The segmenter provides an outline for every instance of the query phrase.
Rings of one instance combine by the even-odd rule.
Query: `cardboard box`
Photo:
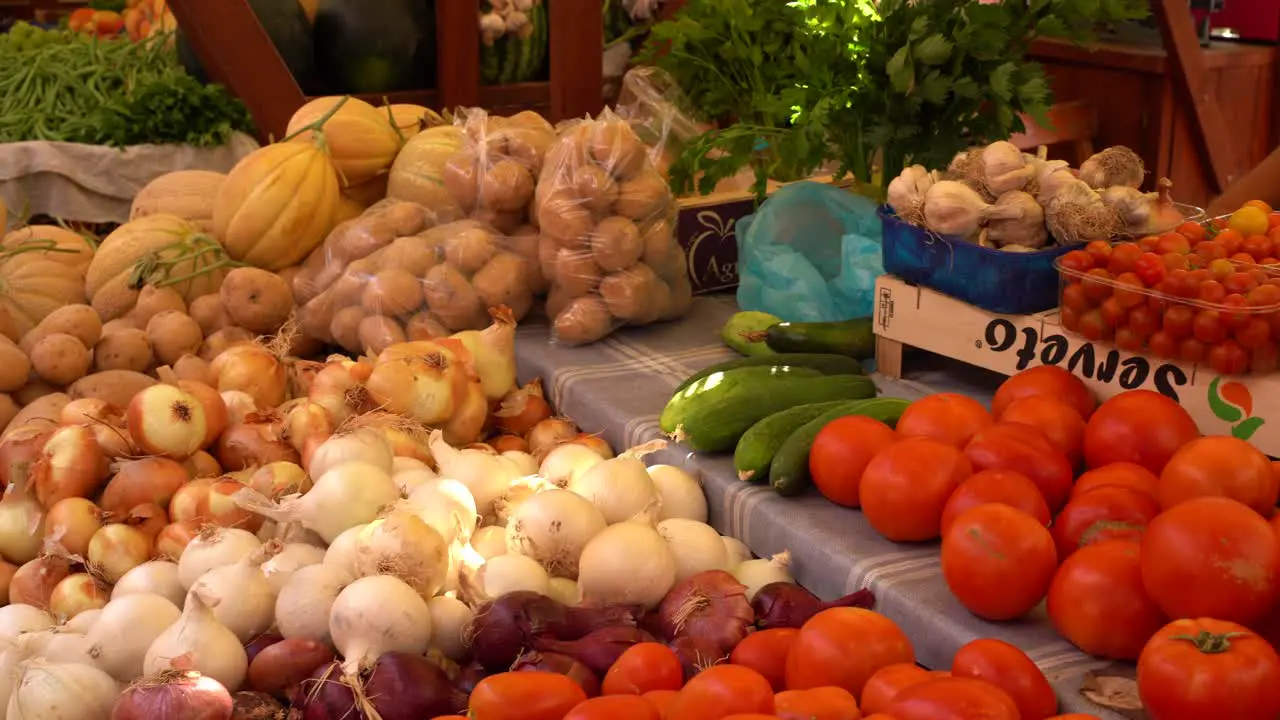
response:
[[[1206,366],[1172,362],[1120,350],[1104,343],[1092,343],[1060,327],[1057,309],[1033,315],[1000,315],[985,311],[937,292],[915,286],[886,274],[877,280],[874,330],[877,336],[877,360],[882,372],[900,377],[902,346],[915,347],[1007,375],[1041,364],[1059,365],[1081,378],[1103,399],[1136,388],[1157,391],[1181,403],[1205,434],[1230,435],[1249,441],[1268,455],[1280,457],[1280,373],[1237,376],[1220,376]]]

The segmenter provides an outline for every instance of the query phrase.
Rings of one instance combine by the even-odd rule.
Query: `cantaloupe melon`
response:
[[[331,97],[318,98],[307,103],[294,113],[286,132],[294,138],[293,142],[310,143],[315,141],[315,131],[304,129],[322,119],[338,102],[343,103],[324,123],[321,131],[324,146],[343,187],[355,186],[370,180],[389,169],[402,143],[385,109],[379,109],[357,98]]]
[[[156,178],[149,183],[135,196],[130,213],[131,220],[159,213],[172,214],[190,221],[206,232],[211,232],[214,200],[226,178],[225,174],[209,171],[187,170],[167,173]]]
[[[442,171],[445,164],[462,146],[464,136],[462,129],[452,126],[441,126],[424,130],[407,143],[396,158],[391,168],[387,190],[387,197],[418,203],[440,215],[444,213],[460,214],[460,209],[444,185]]]

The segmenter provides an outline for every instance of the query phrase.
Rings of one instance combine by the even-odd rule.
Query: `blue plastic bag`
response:
[[[883,271],[881,248],[882,227],[873,201],[825,183],[799,182],[785,186],[770,197],[755,214],[739,219],[737,226],[739,288],[736,296],[741,309],[767,312],[796,322],[835,321],[872,314],[875,280]]]

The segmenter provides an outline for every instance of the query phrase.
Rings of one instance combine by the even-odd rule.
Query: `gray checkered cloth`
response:
[[[678,464],[701,476],[710,509],[710,522],[723,533],[742,539],[759,557],[790,550],[796,581],[828,600],[870,585],[877,597],[877,610],[896,621],[914,641],[918,662],[930,668],[947,668],[957,648],[980,637],[1001,638],[1023,649],[1039,664],[1059,691],[1065,712],[1090,712],[1105,718],[1120,718],[1083,699],[1077,692],[1084,672],[1111,664],[1085,655],[1055,634],[1041,606],[1028,620],[997,624],[974,618],[952,597],[941,575],[937,544],[897,544],[879,537],[859,512],[833,505],[814,492],[799,498],[781,498],[768,487],[739,482],[728,455],[697,455],[674,443],[666,450],[647,457],[645,462]],[[594,345],[573,348],[548,344],[546,325],[528,324],[517,330],[517,351],[522,382],[541,376],[553,406],[589,432],[599,432],[615,448],[627,448],[662,436],[657,418],[677,383],[700,368],[738,356],[721,344],[717,332],[736,307],[732,294],[699,297],[684,321],[621,331]],[[910,380],[896,380],[875,374],[882,395],[912,399],[938,391],[964,392],[988,402],[999,377],[938,358],[908,358]]]

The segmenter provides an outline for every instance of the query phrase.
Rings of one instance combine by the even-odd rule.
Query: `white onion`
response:
[[[117,684],[108,674],[88,664],[50,662],[42,659],[35,659],[20,663],[12,694],[7,705],[6,720],[109,720],[119,692]]]
[[[676,561],[677,573],[677,582],[700,572],[711,570],[727,570],[729,561],[727,549],[718,532],[713,528],[701,522],[680,518],[672,518],[659,523],[657,527],[658,532],[667,542]]]
[[[460,481],[444,478],[427,479],[418,487],[398,506],[414,514],[438,532],[448,544],[457,541],[467,542],[475,530],[478,518],[476,502],[469,489]]]
[[[238,690],[244,679],[247,669],[247,655],[241,643],[234,634],[217,620],[197,593],[189,593],[181,617],[160,634],[147,650],[143,666],[143,674],[151,675],[171,669],[193,670],[215,679],[231,692]]]
[[[427,605],[432,620],[431,647],[437,649],[450,659],[460,661],[466,657],[468,650],[466,639],[467,628],[474,614],[466,604],[455,598],[444,596],[429,598]]]
[[[752,559],[753,555],[747,545],[736,538],[729,536],[722,536],[722,541],[726,548],[727,554],[727,561],[726,570],[733,573],[739,565]]]
[[[277,628],[283,637],[310,639],[330,645],[329,617],[332,606],[342,589],[352,582],[352,575],[343,569],[327,564],[305,566],[294,572],[280,592],[275,602],[275,615]]]
[[[363,577],[378,575],[390,575],[401,579],[426,599],[435,595],[445,583],[449,562],[449,546],[437,531],[418,517],[404,510],[393,509],[385,515],[366,525],[357,537],[355,554],[357,574]]]
[[[539,467],[538,474],[560,487],[564,487],[577,480],[586,472],[604,460],[600,455],[586,446],[575,443],[566,443],[556,447],[548,453]]]
[[[19,604],[0,607],[0,640],[16,641],[22,633],[34,631],[47,630],[55,627],[56,622],[53,616],[47,612],[32,605]]]
[[[383,508],[399,500],[400,494],[389,474],[377,466],[362,461],[350,461],[333,468],[321,476],[305,495],[285,499],[277,505],[259,494],[247,489],[240,491],[234,496],[237,504],[281,522],[298,522],[330,543],[340,534],[351,527],[372,521]]]
[[[388,475],[392,474],[394,454],[390,444],[382,433],[372,428],[360,428],[351,432],[332,435],[316,449],[310,460],[308,471],[313,478],[318,478],[340,465],[350,462],[361,462],[375,466]]]
[[[72,632],[54,632],[40,655],[47,661],[57,663],[90,663],[89,654],[92,644],[84,634]]]
[[[403,472],[407,472],[413,470],[420,470],[424,469],[434,477],[436,475],[425,462],[416,458],[399,456],[393,457],[392,472],[393,477]]]
[[[506,542],[508,552],[522,554],[539,562],[549,574],[572,579],[577,577],[579,558],[588,542],[607,527],[605,518],[598,507],[578,494],[567,490],[553,489],[532,496],[519,507],[507,526]]]
[[[426,603],[413,588],[396,578],[388,575],[378,575],[359,579],[344,588],[334,602],[330,613],[329,626],[333,643],[343,658],[343,670],[350,675],[369,667],[383,654],[389,652],[404,652],[416,655],[424,654],[429,646],[432,632],[431,615]]]
[[[286,544],[273,556],[261,565],[261,570],[274,591],[278,593],[285,585],[292,574],[302,567],[322,563],[326,555],[326,550],[311,544],[294,542]]]
[[[358,577],[356,566],[356,545],[360,534],[368,523],[349,528],[332,541],[325,553],[324,564],[333,566],[343,571],[353,579]]]
[[[528,475],[516,479],[512,481],[505,492],[495,501],[492,516],[493,525],[507,526],[511,517],[517,512],[521,505],[537,494],[547,490],[556,489],[555,485],[536,475]]]
[[[112,600],[103,610],[102,614],[87,637],[90,657],[98,667],[120,682],[131,682],[142,674],[145,657],[150,646],[162,633],[179,620],[182,612],[167,598],[153,594],[129,594]]]
[[[776,582],[782,582],[795,583],[794,579],[789,571],[790,555],[786,550],[767,559],[759,559],[749,560],[738,565],[733,571],[735,578],[747,588],[745,592],[748,600],[752,600],[759,589],[768,584]]]
[[[254,534],[238,528],[220,528],[210,526],[201,531],[185,548],[178,563],[180,581],[185,589],[189,589],[202,575],[212,569],[237,563],[261,550],[262,544]]]
[[[152,560],[141,564],[130,570],[112,587],[111,600],[134,594],[153,594],[166,598],[177,608],[181,608],[185,598],[186,592],[179,578],[179,564],[170,561]]]
[[[521,475],[534,475],[538,473],[539,469],[539,465],[537,461],[531,454],[520,451],[511,450],[501,453],[503,457],[511,461],[519,471]]]
[[[398,470],[392,475],[392,479],[402,496],[408,498],[415,490],[439,477],[432,470],[416,459],[406,458],[395,458],[399,460],[411,460],[418,463],[422,466],[417,468]]]
[[[618,457],[600,462],[569,483],[568,489],[584,497],[599,507],[607,523],[614,524],[635,518],[658,500],[657,491],[643,464],[638,458],[625,454]]]
[[[546,595],[549,588],[549,575],[540,563],[524,555],[509,553],[495,557],[476,566],[465,567],[460,578],[463,594],[474,606],[512,592],[527,591]]]
[[[654,484],[662,504],[659,515],[659,521],[673,518],[682,518],[706,523],[708,515],[706,499],[702,486],[696,476],[676,466],[659,464],[648,467],[647,471]]]
[[[488,560],[495,556],[507,553],[506,527],[496,525],[483,527],[477,530],[471,539],[470,545],[483,559]]]
[[[0,501],[0,556],[18,566],[35,559],[42,549],[44,531],[44,511],[34,494],[23,482],[14,482],[6,488]]]
[[[512,481],[521,476],[519,469],[511,460],[489,451],[477,449],[456,449],[446,442],[441,431],[433,430],[430,437],[430,449],[441,477],[456,479],[464,484],[472,494],[478,514],[486,516],[492,512],[494,502],[504,493]]]
[[[578,596],[579,592],[577,582],[568,578],[558,577],[552,577],[549,582],[548,596],[565,605],[573,606],[578,604],[579,597]]]
[[[246,643],[268,630],[273,623],[276,597],[276,591],[267,580],[259,566],[249,557],[238,563],[214,568],[201,576],[191,588],[192,593],[198,595],[210,609],[217,620],[236,635],[241,643]]]
[[[30,651],[19,643],[0,640],[0,705],[6,708],[12,695],[15,684],[15,677],[17,668],[20,663],[31,657]]]
[[[81,612],[62,625],[61,629],[66,632],[86,635],[90,633],[97,620],[102,615],[103,609],[93,609]]]
[[[580,557],[578,581],[581,601],[595,605],[620,604],[638,604],[650,608],[655,607],[675,583],[676,573],[676,562],[666,542],[651,524],[638,521],[628,521],[611,525],[591,539]]]

